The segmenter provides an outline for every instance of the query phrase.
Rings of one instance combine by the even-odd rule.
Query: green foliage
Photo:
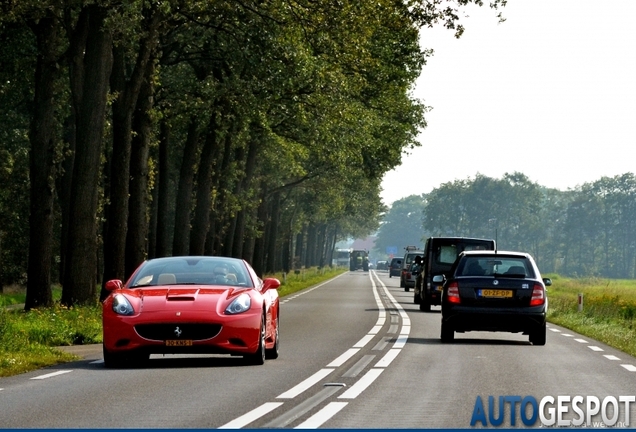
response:
[[[568,328],[587,336],[597,339],[631,355],[636,355],[636,280],[613,280],[597,278],[587,278],[575,279],[551,276],[554,284],[548,289],[549,308],[548,317],[550,321]],[[578,294],[583,293],[583,311],[578,311]]]
[[[375,244],[375,250],[381,254],[386,254],[387,247],[397,247],[398,255],[403,254],[405,246],[414,245],[420,248],[424,248],[424,242],[427,237],[426,231],[422,231],[422,227],[426,202],[423,196],[411,195],[411,196],[395,201],[390,208],[384,215],[382,222],[380,226]]]
[[[0,307],[0,376],[8,376],[51,365],[74,360],[78,357],[56,350],[55,346],[68,346],[76,344],[86,344],[101,343],[102,337],[101,306],[85,307],[78,307],[70,309],[64,308],[58,305],[52,308],[39,310],[34,309],[28,312],[21,310],[9,310],[4,307]]]

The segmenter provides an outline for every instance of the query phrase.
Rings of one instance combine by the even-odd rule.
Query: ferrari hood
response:
[[[165,287],[159,288],[134,290],[133,292],[140,299],[143,312],[147,312],[162,311],[174,309],[183,310],[216,310],[219,303],[226,304],[237,295],[244,290],[233,287],[189,287]]]

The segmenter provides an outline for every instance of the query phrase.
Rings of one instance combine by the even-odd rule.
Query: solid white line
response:
[[[636,372],[636,366],[634,366],[630,364],[621,364],[621,366],[625,368],[627,370],[631,372]]]
[[[603,356],[610,360],[619,360],[621,359],[613,355],[605,355]]]
[[[391,362],[395,359],[400,352],[400,349],[396,349],[395,348],[391,349],[385,354],[383,358],[378,361],[374,367],[388,367]]]
[[[378,377],[385,369],[370,369],[363,377],[354,384],[346,391],[337,398],[342,399],[354,399],[361,393],[378,378]]]
[[[321,369],[316,373],[303,381],[291,389],[283,393],[276,398],[290,399],[295,397],[309,388],[324,378],[331,373],[335,369]]]
[[[352,347],[357,348],[362,348],[367,344],[373,339],[374,335],[370,334],[367,334],[359,341]]]
[[[373,327],[369,333],[370,335],[374,335],[378,334],[381,329],[382,329],[383,325],[377,325]]]
[[[339,367],[352,357],[357,353],[359,352],[359,349],[353,348],[351,348],[327,365],[327,367]]]
[[[603,349],[597,346],[589,346],[587,347],[594,351],[599,352],[604,351]]]
[[[345,407],[349,402],[331,402],[315,414],[309,418],[304,422],[294,428],[295,429],[315,429],[320,427],[321,425],[332,417]]]
[[[283,404],[283,402],[267,402],[259,407],[219,427],[219,429],[239,429],[243,427],[265,415]]]
[[[576,341],[580,343],[588,343],[587,341],[583,339],[577,338],[578,339],[573,339]]]
[[[403,348],[405,345],[408,339],[408,334],[406,335],[401,335],[403,334],[399,335],[394,345],[393,344],[393,348]]]
[[[51,377],[60,375],[72,372],[72,370],[61,370],[59,371],[43,375],[38,376],[31,378],[32,380],[41,379],[46,379]]]

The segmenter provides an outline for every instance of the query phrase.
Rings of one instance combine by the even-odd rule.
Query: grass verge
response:
[[[553,284],[548,290],[549,308],[548,317],[549,321],[591,338],[595,339],[635,357],[636,355],[636,327],[634,321],[636,314],[636,280],[614,280],[595,278],[564,278],[557,275],[546,275],[552,278]],[[583,306],[582,311],[578,312],[578,296],[580,292],[583,296]]]
[[[91,306],[67,308],[60,306],[61,289],[57,287],[52,290],[55,304],[52,308],[33,309],[27,312],[17,306],[24,303],[26,295],[23,287],[11,287],[0,295],[0,377],[11,376],[48,366],[78,360],[77,356],[61,351],[55,347],[63,346],[102,343],[102,315],[101,302]],[[281,297],[288,295],[332,278],[346,271],[346,268],[311,268],[287,275],[278,274],[266,276],[279,278],[282,284],[278,291]]]

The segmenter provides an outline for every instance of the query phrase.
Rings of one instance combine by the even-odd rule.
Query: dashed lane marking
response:
[[[64,374],[72,372],[72,370],[61,370],[59,371],[43,375],[37,376],[30,379],[34,380],[38,380],[45,379]]]

